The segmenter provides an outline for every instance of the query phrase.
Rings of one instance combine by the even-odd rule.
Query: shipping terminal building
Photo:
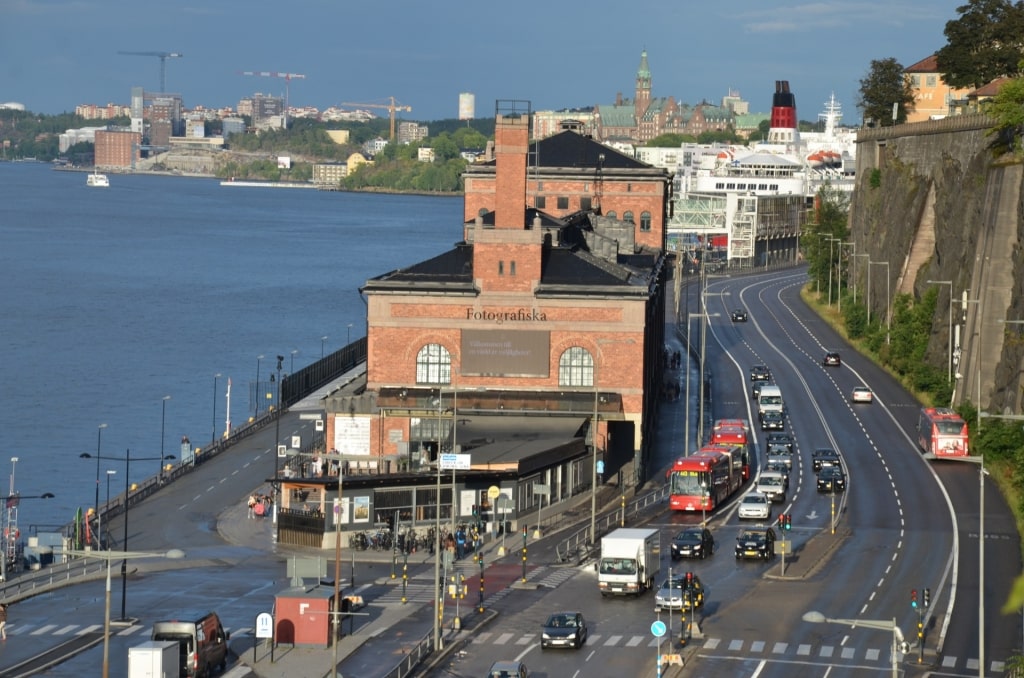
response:
[[[652,432],[664,381],[666,297],[672,263],[665,246],[672,182],[670,173],[630,158],[571,128],[531,143],[529,102],[505,100],[497,102],[493,160],[471,166],[466,172],[464,238],[448,251],[371,279],[360,290],[367,306],[365,372],[325,399],[324,449],[345,468],[340,511],[343,530],[366,529],[371,521],[433,521],[439,508],[441,520],[500,519],[505,526],[536,518],[538,506],[554,505],[591,490],[595,459],[607,480],[625,469],[627,485],[650,477],[648,432]],[[282,481],[279,530],[281,543],[333,546],[332,502],[338,497],[338,476],[314,476],[303,470]],[[439,497],[435,483],[438,473],[445,479]]]

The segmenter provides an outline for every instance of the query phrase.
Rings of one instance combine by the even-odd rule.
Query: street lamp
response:
[[[185,553],[175,548],[165,552],[138,552],[82,551],[66,549],[62,552],[67,556],[102,559],[107,561],[106,576],[103,661],[102,668],[102,678],[109,678],[109,643],[110,633],[111,561],[117,559],[125,559],[152,558],[180,559],[185,557]]]
[[[442,648],[442,641],[440,632],[444,598],[441,583],[441,573],[440,566],[442,554],[442,549],[440,539],[441,453],[442,439],[442,415],[444,411],[443,406],[442,391],[439,386],[437,400],[437,444],[436,467],[435,529],[434,539],[439,543],[435,543],[434,594],[435,603],[433,636],[434,640],[434,649],[439,652]]]
[[[104,423],[98,426],[97,449],[96,458],[97,456],[96,477],[95,499],[94,506],[98,514],[99,508],[100,466],[99,462],[100,456],[101,438],[102,430],[108,427],[108,424]]]
[[[212,409],[213,413],[212,417],[211,440],[211,445],[214,444],[216,437],[216,408],[218,385],[218,379],[222,376],[220,372],[214,375],[213,398],[213,405]]]
[[[262,388],[261,390],[259,379],[261,361],[265,356],[261,354],[257,356],[257,365],[255,387],[253,391],[255,403],[255,416],[258,417],[259,404]]]
[[[834,258],[833,251],[833,246],[836,241],[842,243],[842,238],[828,237],[830,244],[829,271],[828,296],[828,306],[831,306],[832,290],[832,280],[833,258]],[[841,250],[841,244],[840,246],[840,252]]]
[[[165,435],[165,425],[166,403],[171,399],[171,395],[165,395],[162,399],[161,435],[160,450],[160,463],[158,466],[158,472],[157,476],[158,482],[162,482],[163,470],[163,461],[165,457],[164,449]]]
[[[886,343],[890,344],[891,316],[890,277],[890,267],[888,261],[869,261],[869,267],[872,265],[884,265],[886,268],[886,323],[887,330],[886,337]],[[870,271],[869,273],[869,293],[870,291]],[[870,316],[870,305],[869,307],[869,318]]]
[[[805,622],[814,623],[831,623],[845,625],[854,628],[858,627],[879,630],[890,631],[892,635],[891,661],[893,678],[898,678],[898,668],[897,653],[907,650],[903,634],[897,625],[894,617],[892,621],[886,620],[873,620],[829,618],[817,611],[810,611],[803,614],[802,618]]]
[[[275,421],[274,468],[275,490],[277,485],[277,479],[279,471],[279,459],[281,455],[280,434],[280,420],[282,415],[281,408],[281,377],[282,363],[285,358],[281,355],[277,355],[277,364],[276,368],[277,374],[277,398],[274,411]],[[277,524],[277,508],[279,501],[276,496],[273,505],[273,523]]]
[[[96,455],[98,459],[125,463],[125,475],[124,522],[123,541],[122,548],[127,554],[128,538],[128,510],[130,505],[129,498],[130,487],[129,483],[131,458],[129,449],[127,449],[125,457],[112,457]],[[127,570],[127,560],[123,560],[121,569],[122,583],[121,621],[126,619],[126,592]],[[148,461],[157,460],[156,456],[146,458],[136,458],[136,461]],[[78,456],[85,459],[93,458],[91,454],[83,453]],[[175,459],[174,455],[168,455],[167,457],[160,459],[161,463],[166,459]]]
[[[947,363],[948,381],[952,382],[952,327],[953,299],[952,290],[953,280],[927,280],[927,284],[950,285],[949,297],[948,336]]]
[[[325,335],[320,338],[321,342],[321,359],[323,359],[325,354],[325,342],[327,341],[328,337],[329,336]]]
[[[101,513],[97,507],[97,520],[98,524],[97,531],[97,548],[101,549],[103,545],[102,522],[102,511]],[[107,481],[106,486],[106,499],[104,507],[104,510],[109,510],[110,484],[111,477],[116,474],[116,470],[108,470],[106,472]]]

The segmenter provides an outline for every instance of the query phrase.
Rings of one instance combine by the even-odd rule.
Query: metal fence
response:
[[[640,517],[641,513],[655,505],[667,500],[670,489],[666,486],[639,496],[628,502],[621,508],[596,519],[595,524],[595,535],[599,537],[614,529]],[[580,561],[589,555],[592,548],[596,546],[597,541],[591,534],[591,527],[587,525],[556,545],[556,557],[561,562]]]

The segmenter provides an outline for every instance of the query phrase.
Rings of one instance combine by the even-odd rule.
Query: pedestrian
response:
[[[465,556],[466,538],[466,533],[464,528],[460,526],[457,530],[455,535],[456,545],[456,559],[460,560]]]
[[[8,609],[8,603],[0,603],[0,640],[6,641],[6,627],[8,615],[7,611]]]
[[[255,493],[250,493],[247,503],[248,509],[248,519],[255,519],[255,514],[254,509],[257,502]]]

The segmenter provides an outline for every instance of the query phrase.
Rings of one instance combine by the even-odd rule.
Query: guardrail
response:
[[[401,678],[412,675],[414,671],[423,660],[434,652],[434,645],[433,632],[427,634],[413,647],[409,651],[392,671],[386,674],[384,678]],[[335,673],[331,672],[324,678],[333,678]]]
[[[644,511],[653,505],[668,500],[668,485],[638,496],[622,507],[598,518],[595,522],[595,536],[602,536],[613,528],[623,525],[631,519],[635,519]],[[589,553],[589,549],[597,542],[590,533],[590,526],[587,525],[556,545],[555,551],[558,562],[569,562],[574,555]]]
[[[41,569],[20,575],[3,583],[0,595],[8,603],[25,599],[56,588],[93,579],[105,578],[107,564],[97,560],[86,558],[75,558],[63,563],[54,564]]]

